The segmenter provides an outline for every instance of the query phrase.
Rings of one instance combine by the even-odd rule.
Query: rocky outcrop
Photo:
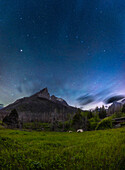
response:
[[[40,98],[45,98],[49,100],[51,99],[50,95],[47,88],[44,88],[44,89],[37,93],[36,95]]]
[[[121,109],[123,105],[121,102],[113,102],[113,103],[110,107],[109,105],[108,111],[108,115],[114,114],[115,112],[119,112]]]
[[[52,94],[51,99],[53,102],[60,103],[66,106],[68,106],[67,102],[63,99],[61,98],[56,97],[53,95]]]
[[[124,106],[125,103],[125,100],[124,98],[121,102]]]
[[[70,114],[70,116],[72,116],[76,113],[77,109],[78,108],[73,107],[68,105],[66,101],[60,98],[55,97],[54,95],[52,96],[50,96],[47,87],[39,92],[29,97],[27,97],[20,99],[4,108],[0,110],[0,119],[2,119],[7,115],[14,109],[16,109],[18,113],[19,117],[19,120],[22,122],[41,121],[42,122],[51,122],[54,120],[60,121],[64,121],[68,120]]]

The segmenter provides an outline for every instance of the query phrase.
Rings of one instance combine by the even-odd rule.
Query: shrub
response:
[[[122,126],[125,126],[125,122],[123,122],[119,124]]]
[[[113,114],[112,117],[112,118],[116,118],[125,117],[125,113],[119,112],[117,112]]]
[[[64,131],[65,131],[69,130],[71,126],[70,121],[65,121],[64,124]]]
[[[86,118],[82,112],[79,113],[78,111],[74,116],[72,122],[72,126],[76,131],[78,128],[82,129],[86,128],[85,127],[87,116]]]
[[[5,127],[1,125],[0,124],[0,129],[4,129]]]
[[[23,128],[26,129],[39,130],[43,130],[43,129],[47,131],[50,130],[50,124],[49,123],[35,122],[26,122],[28,123],[23,123]]]
[[[97,115],[92,118],[88,120],[88,130],[95,130],[96,127],[99,121],[100,120],[98,116]]]
[[[108,129],[112,128],[112,117],[108,117],[106,118],[105,118],[98,123],[96,129],[97,130],[101,130]]]

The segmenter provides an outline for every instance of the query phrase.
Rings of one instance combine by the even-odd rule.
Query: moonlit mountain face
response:
[[[115,96],[125,96],[125,55],[124,51],[125,39],[125,4],[123,0],[99,0],[52,0],[45,0],[41,1],[37,0],[7,0],[5,1],[0,1],[0,103],[6,105],[22,97],[29,96],[46,87],[48,87],[49,91],[57,96],[65,99],[69,104],[87,109],[94,107],[98,105],[104,104],[107,99],[111,99]]]

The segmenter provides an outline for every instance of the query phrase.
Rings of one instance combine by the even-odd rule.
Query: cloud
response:
[[[125,98],[125,96],[123,95],[115,95],[117,96],[113,96],[108,98],[103,101],[107,104],[108,104],[112,103],[116,101],[118,101],[124,98]]]
[[[105,89],[101,91],[96,94],[95,95],[95,99],[98,101],[103,100],[109,95],[110,95],[111,92],[109,88]]]
[[[33,78],[29,76],[28,76],[25,78],[20,80],[18,85],[17,86],[16,91],[17,89],[18,93],[22,93],[26,95],[31,95],[37,92],[46,87],[47,87],[50,93],[52,92],[53,94],[58,93],[59,90],[60,92],[60,89],[63,91],[66,80],[66,78],[64,81],[63,77],[61,80],[61,78],[57,78],[49,75],[47,78],[47,75],[44,79],[44,77],[35,79],[36,78]]]
[[[94,102],[95,98],[94,100],[94,97],[87,94],[78,98],[77,99],[77,100],[81,106],[84,105],[90,104],[90,103]]]
[[[76,99],[79,103],[81,106],[87,105],[91,103],[95,103],[103,101],[105,104],[109,104],[114,102],[117,101],[121,100],[121,99],[125,98],[125,95],[116,95],[112,96],[114,95],[111,96],[111,94],[109,90],[104,90],[94,95],[91,95],[91,93],[89,93],[79,97],[79,98]]]
[[[22,93],[23,91],[21,85],[17,87],[18,92]]]
[[[94,94],[94,92],[88,93],[84,95],[79,97],[79,98],[76,99],[79,103],[81,106],[87,105],[91,103],[103,101],[107,96],[111,93],[109,89],[107,89],[109,88],[105,89]]]
[[[21,80],[18,86],[17,87],[17,91],[20,93],[32,94],[40,90],[41,90],[41,81],[37,81],[37,80],[34,81],[30,78],[25,79]]]

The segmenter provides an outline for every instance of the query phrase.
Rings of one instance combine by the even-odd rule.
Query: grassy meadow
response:
[[[46,132],[28,131],[24,131],[5,129],[1,126],[0,129],[0,169],[10,169],[15,170],[22,169],[20,170],[31,169],[47,169],[45,170],[58,169],[62,170],[66,169],[70,170],[74,169],[77,170],[102,169],[106,170],[110,169],[115,170],[125,170],[125,127],[117,129],[104,130],[92,131],[88,131],[81,133],[72,132],[74,133],[63,132]]]

